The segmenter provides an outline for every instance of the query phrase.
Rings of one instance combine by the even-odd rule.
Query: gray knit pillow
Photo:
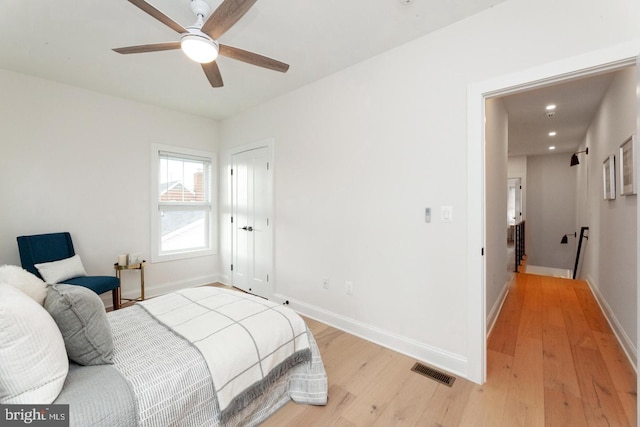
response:
[[[48,311],[55,321],[62,334],[69,359],[81,365],[113,364],[113,338],[111,328],[106,315],[105,308],[99,296],[89,289],[81,286],[64,284],[54,284],[47,287],[47,295],[44,302],[44,308]]]

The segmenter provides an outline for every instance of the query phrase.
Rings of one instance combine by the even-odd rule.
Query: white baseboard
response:
[[[225,285],[230,286],[231,278],[229,275],[225,274],[219,274],[217,282],[218,282]]]
[[[501,311],[509,291],[509,286],[512,281],[515,280],[515,276],[512,274],[512,278],[506,282],[497,299],[495,304],[491,309],[487,317],[487,337],[489,336],[494,327],[497,320],[498,316]]]
[[[273,299],[280,302],[289,301],[289,307],[303,315],[382,346],[416,359],[429,365],[442,369],[452,374],[466,378],[467,368],[467,359],[459,355],[442,350],[417,341],[373,326],[294,299],[281,294],[275,294]]]
[[[608,304],[606,300],[600,292],[597,286],[594,285],[595,282],[591,276],[587,276],[586,281],[597,301],[617,339],[637,374],[637,349],[635,346],[634,342],[626,333],[617,319],[614,312]]]
[[[182,289],[200,286],[220,281],[219,280],[219,275],[207,275],[191,278],[185,280],[154,285],[149,286],[148,283],[145,283],[145,299],[161,295]],[[112,297],[111,291],[101,295],[101,299],[107,308],[113,308]],[[121,297],[124,298],[132,299],[140,297],[140,293],[139,288],[130,290],[122,294]]]

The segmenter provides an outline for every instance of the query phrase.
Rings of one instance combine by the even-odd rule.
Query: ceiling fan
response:
[[[144,0],[128,0],[129,2],[180,34],[180,41],[132,46],[112,49],[117,53],[124,54],[143,53],[168,50],[182,49],[187,56],[193,60],[200,63],[205,74],[212,87],[223,87],[222,77],[215,59],[220,55],[258,66],[285,73],[288,69],[289,65],[279,61],[251,52],[219,43],[217,40],[237,22],[258,0],[224,0],[216,10],[209,15],[210,7],[204,0],[191,0],[191,8],[196,17],[196,22],[192,25],[185,28]]]

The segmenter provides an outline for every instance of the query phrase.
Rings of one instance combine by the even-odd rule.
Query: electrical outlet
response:
[[[353,286],[353,282],[349,281],[345,281],[345,290],[347,295],[353,295],[354,288]]]
[[[322,288],[327,289],[329,289],[329,282],[330,284],[329,278],[323,278],[322,281]]]

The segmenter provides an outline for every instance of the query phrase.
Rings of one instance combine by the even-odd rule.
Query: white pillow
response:
[[[46,283],[37,276],[18,266],[12,265],[4,265],[0,267],[0,283],[5,283],[18,289],[26,294],[37,302],[38,304],[43,305],[43,302],[47,294]]]
[[[36,269],[47,283],[54,284],[60,283],[65,280],[82,276],[86,276],[86,272],[79,256],[77,254],[73,256],[62,260],[45,263],[35,264]]]
[[[53,319],[44,308],[20,291],[4,283],[0,283],[0,355],[0,404],[50,404],[56,399],[62,389],[68,372],[69,364],[62,335]]]

